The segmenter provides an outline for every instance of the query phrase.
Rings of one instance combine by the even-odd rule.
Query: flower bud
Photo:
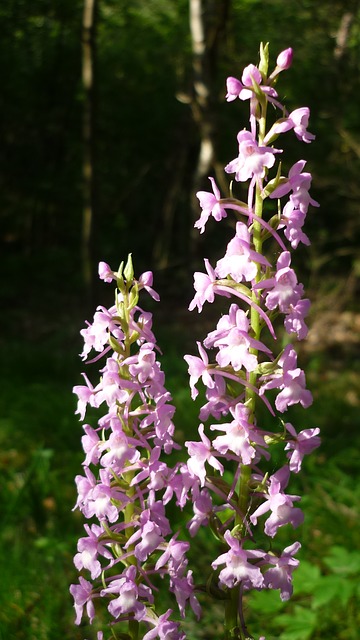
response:
[[[284,70],[288,69],[291,66],[293,58],[293,52],[292,48],[288,48],[280,53],[277,58],[276,64],[279,69]]]

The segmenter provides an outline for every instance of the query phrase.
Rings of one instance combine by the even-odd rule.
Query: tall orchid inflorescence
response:
[[[87,536],[80,539],[74,561],[77,569],[90,572],[91,581],[81,575],[79,585],[71,585],[78,625],[85,607],[91,622],[95,616],[95,602],[106,602],[111,621],[111,637],[126,640],[181,640],[186,637],[178,622],[171,619],[172,609],[160,614],[155,599],[161,579],[167,577],[182,617],[188,603],[199,619],[201,611],[195,592],[203,591],[225,603],[224,640],[251,640],[243,613],[243,597],[249,590],[278,589],[282,600],[287,600],[292,594],[292,573],[298,564],[299,541],[283,549],[275,542],[279,528],[290,523],[295,528],[304,521],[302,512],[296,505],[301,497],[285,493],[291,474],[300,472],[303,457],[319,446],[319,428],[309,428],[299,431],[282,417],[290,405],[300,404],[306,408],[313,402],[292,342],[306,338],[307,330],[305,320],[310,304],[291,264],[291,250],[310,241],[302,230],[309,205],[319,206],[310,196],[311,175],[304,171],[306,160],[298,160],[283,177],[280,159],[283,150],[271,146],[280,135],[292,129],[298,139],[308,144],[315,138],[307,129],[310,109],[303,107],[288,113],[274,88],[280,73],[292,65],[292,49],[280,52],[275,69],[268,75],[268,46],[260,46],[260,65],[245,67],[241,80],[232,77],[227,80],[227,101],[250,100],[250,129],[238,132],[239,155],[224,168],[239,183],[249,182],[246,202],[233,197],[222,198],[214,179],[210,178],[212,192],[198,192],[202,212],[195,226],[203,233],[210,216],[219,222],[232,211],[236,217],[235,234],[214,267],[205,259],[206,273],[194,273],[195,294],[189,308],[201,312],[205,302],[212,303],[217,295],[231,300],[216,326],[198,346],[199,356],[184,356],[189,366],[191,396],[196,399],[200,377],[205,387],[205,401],[200,410],[199,441],[187,441],[188,461],[171,467],[162,459],[174,449],[173,405],[164,385],[164,376],[156,357],[156,342],[151,327],[151,315],[138,306],[139,291],[143,288],[157,301],[150,271],[135,280],[131,260],[114,273],[106,263],[100,263],[99,276],[107,282],[116,281],[117,289],[115,305],[109,309],[98,307],[92,324],[82,331],[85,343],[83,359],[93,350],[106,359],[99,384],[94,388],[84,373],[86,385],[75,387],[80,418],[84,419],[87,405],[106,408],[95,429],[85,423],[83,440],[85,476],[77,476],[78,500],[76,505],[93,523],[85,526]],[[203,526],[210,528],[219,544],[206,584],[195,587],[186,557],[190,543],[179,540],[165,514],[165,507],[173,495],[180,509],[190,500],[194,513],[187,526],[192,537]],[[269,102],[280,117],[267,126],[267,109]],[[284,349],[277,347],[277,334],[289,336]],[[284,452],[280,468],[274,469],[281,447]],[[264,243],[271,239],[273,249],[265,255]]]
[[[273,541],[280,527],[290,524],[295,528],[303,522],[303,512],[295,505],[301,497],[285,493],[291,475],[300,471],[303,457],[319,445],[318,427],[297,432],[291,422],[284,422],[282,416],[289,406],[299,403],[306,409],[312,402],[311,392],[306,389],[305,374],[299,366],[293,341],[305,339],[307,332],[305,320],[310,304],[291,264],[291,252],[301,243],[310,244],[303,227],[309,205],[319,206],[309,195],[311,175],[304,171],[306,160],[298,160],[283,177],[281,161],[275,169],[276,160],[282,158],[282,150],[272,145],[279,135],[292,129],[299,140],[309,144],[315,137],[307,129],[310,109],[303,107],[289,113],[280,102],[274,86],[280,73],[292,65],[292,50],[288,49],[279,54],[275,70],[268,76],[268,46],[261,46],[259,66],[249,65],[244,69],[241,80],[231,77],[227,81],[227,101],[250,100],[250,131],[244,129],[237,134],[238,156],[225,167],[226,173],[234,175],[235,182],[248,182],[247,202],[232,197],[222,198],[214,179],[210,177],[212,192],[198,192],[202,213],[195,225],[202,233],[211,215],[218,223],[232,210],[236,217],[235,235],[228,244],[225,255],[213,266],[205,259],[206,273],[194,273],[195,295],[189,308],[201,312],[205,302],[213,302],[216,295],[233,298],[228,311],[222,316],[216,326],[198,346],[199,356],[184,356],[188,364],[193,399],[198,395],[196,385],[201,377],[205,390],[206,401],[200,411],[199,441],[185,442],[189,453],[188,470],[198,481],[192,490],[195,515],[190,524],[191,534],[201,525],[209,526],[223,545],[222,553],[212,561],[213,574],[209,583],[212,588],[226,594],[225,638],[244,640],[251,637],[246,628],[242,604],[244,593],[250,589],[279,589],[282,600],[287,600],[292,594],[292,572],[299,562],[294,556],[301,546],[297,541],[281,551]],[[283,350],[277,348],[274,320],[282,317],[288,344]],[[266,406],[279,428],[269,428],[266,418],[256,419],[260,402]],[[282,442],[285,450],[282,465],[274,472],[273,447],[277,450]],[[282,115],[268,127],[267,110],[269,103]],[[264,256],[264,242],[273,240],[272,254]],[[274,409],[268,396],[268,390],[277,390]],[[213,363],[209,361],[208,350],[213,353]],[[210,423],[206,435],[204,422]]]

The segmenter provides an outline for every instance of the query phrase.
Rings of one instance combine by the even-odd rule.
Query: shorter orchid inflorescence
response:
[[[149,271],[135,280],[130,256],[126,265],[122,265],[115,274],[105,262],[99,265],[99,277],[108,282],[115,280],[117,286],[115,304],[109,309],[98,307],[93,320],[82,332],[84,343],[82,356],[85,360],[91,351],[99,352],[93,360],[103,360],[100,383],[94,387],[84,373],[85,385],[73,387],[78,399],[77,413],[84,419],[87,406],[106,408],[95,429],[85,423],[82,443],[85,454],[84,474],[76,477],[78,496],[76,505],[86,518],[98,520],[98,524],[85,525],[86,536],[79,539],[74,564],[79,571],[85,569],[90,573],[91,581],[81,576],[78,585],[72,585],[70,590],[74,598],[77,624],[81,622],[84,606],[91,623],[95,616],[95,604],[99,600],[105,601],[113,623],[126,623],[129,631],[112,637],[150,640],[157,637],[183,640],[185,636],[179,629],[179,624],[170,619],[171,609],[158,616],[154,605],[159,588],[157,579],[167,577],[169,589],[175,596],[182,616],[188,600],[196,615],[200,615],[200,607],[194,593],[192,573],[187,567],[186,553],[190,544],[178,540],[178,533],[173,533],[164,509],[174,492],[182,503],[183,484],[176,468],[170,468],[159,458],[162,453],[169,454],[176,445],[173,440],[174,426],[172,420],[175,409],[164,385],[164,375],[158,362],[156,341],[152,329],[152,315],[138,307],[139,292],[144,289],[157,301],[158,296],[152,287],[152,275]],[[140,623],[148,630],[140,636]],[[98,468],[97,476],[90,468]]]
[[[91,622],[94,618],[96,601],[107,602],[112,638],[135,640],[181,640],[186,637],[170,608],[159,614],[157,595],[165,577],[183,618],[188,604],[199,620],[202,612],[195,593],[201,592],[224,603],[224,640],[252,640],[244,618],[243,599],[250,590],[276,589],[284,601],[292,595],[292,573],[300,561],[295,557],[301,545],[297,540],[284,548],[276,542],[278,530],[288,524],[295,528],[303,522],[299,496],[286,493],[292,474],[300,473],[303,457],[320,445],[319,428],[297,429],[281,416],[293,405],[310,406],[312,398],[293,343],[307,336],[306,318],[310,305],[292,264],[292,253],[300,243],[310,244],[303,228],[309,206],[319,206],[309,194],[311,174],[305,171],[306,160],[299,160],[282,176],[282,149],[271,146],[280,135],[292,130],[299,140],[309,144],[315,136],[308,132],[309,109],[305,106],[288,113],[274,88],[280,74],[292,65],[292,49],[280,52],[274,70],[268,75],[268,46],[261,46],[259,66],[246,66],[240,80],[232,77],[227,79],[227,102],[250,100],[250,129],[237,134],[238,156],[225,166],[225,172],[234,175],[229,197],[222,198],[214,178],[210,177],[212,192],[197,192],[202,212],[195,226],[202,234],[211,217],[219,223],[231,212],[235,217],[234,236],[214,266],[205,258],[205,272],[194,273],[195,294],[188,309],[202,311],[205,302],[213,303],[216,296],[231,300],[214,329],[198,344],[198,355],[184,356],[189,368],[191,396],[196,399],[200,379],[204,387],[204,400],[199,413],[198,439],[185,442],[188,459],[171,467],[164,460],[178,445],[174,443],[173,407],[157,357],[151,314],[138,307],[139,291],[144,289],[157,301],[150,271],[135,280],[131,258],[114,273],[106,263],[100,263],[99,276],[108,283],[115,279],[117,287],[115,305],[109,309],[98,307],[92,324],[82,331],[84,342],[83,359],[93,350],[106,359],[99,384],[94,388],[84,373],[86,385],[75,387],[80,418],[84,419],[87,406],[107,408],[96,429],[84,424],[85,476],[77,476],[78,507],[86,517],[98,521],[85,527],[87,536],[79,540],[74,566],[90,571],[91,581],[81,575],[79,585],[71,585],[78,625],[85,609]],[[186,556],[189,547],[172,528],[164,509],[173,496],[181,510],[190,500],[194,513],[187,525],[191,537],[206,526],[219,543],[204,584],[195,584]],[[246,197],[239,200],[234,193],[236,184],[249,181]],[[275,119],[267,125],[267,107],[270,102]],[[270,239],[272,244],[265,256],[264,245]]]

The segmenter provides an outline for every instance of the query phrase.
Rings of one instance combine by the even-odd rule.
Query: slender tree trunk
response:
[[[341,19],[339,27],[336,36],[336,45],[334,51],[334,58],[339,61],[343,56],[346,50],[348,44],[348,40],[350,33],[351,27],[354,20],[354,14],[349,11],[344,13]]]
[[[96,20],[98,0],[84,0],[82,32],[82,77],[84,93],[83,124],[83,195],[84,201],[83,210],[81,247],[82,251],[82,266],[83,278],[89,299],[92,289],[92,240],[94,220],[95,200],[94,148],[95,142],[94,126],[95,112],[95,70],[96,48]]]
[[[212,94],[211,71],[209,63],[208,46],[206,35],[205,12],[206,4],[206,0],[190,0],[190,27],[192,44],[193,62],[193,84],[194,92],[192,104],[192,108],[195,121],[198,125],[200,130],[201,142],[199,156],[195,174],[195,181],[204,175],[204,172],[211,166],[214,155],[214,148],[212,136],[213,130],[213,125],[211,115],[211,100]]]
[[[162,213],[161,226],[154,245],[153,257],[157,267],[163,269],[169,267],[173,240],[176,226],[174,221],[177,199],[182,190],[190,191],[191,220],[186,219],[181,229],[181,237],[184,238],[183,253],[188,263],[188,257],[194,257],[199,236],[198,232],[194,233],[193,224],[199,214],[198,201],[194,193],[203,188],[208,176],[218,170],[215,148],[216,125],[214,87],[219,46],[226,26],[231,0],[189,0],[189,22],[192,45],[192,61],[193,75],[190,92],[178,93],[177,97],[182,103],[190,105],[193,120],[199,135],[199,145],[195,168],[192,167],[192,177],[190,190],[188,182],[188,165],[193,146],[193,123],[184,118],[184,123],[175,159],[172,163],[174,167],[172,180],[168,190]]]
[[[199,216],[198,202],[194,194],[203,186],[206,178],[216,167],[216,148],[215,144],[216,130],[214,87],[218,54],[219,44],[225,30],[230,8],[230,0],[189,0],[189,14],[193,61],[193,93],[191,105],[194,120],[198,128],[200,136],[200,144],[197,162],[193,178],[192,200],[193,220]],[[194,247],[195,239],[193,234],[192,244]]]

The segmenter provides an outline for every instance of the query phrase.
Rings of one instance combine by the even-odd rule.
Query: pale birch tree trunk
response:
[[[194,120],[198,128],[200,136],[200,144],[197,162],[193,178],[192,198],[191,203],[194,221],[199,215],[198,201],[195,196],[196,191],[202,188],[205,180],[212,172],[216,171],[216,149],[215,145],[216,127],[214,84],[219,44],[225,30],[230,8],[230,0],[189,0],[189,14],[191,38],[192,42],[193,90],[191,105]],[[199,234],[192,233],[192,243],[193,247]]]
[[[201,139],[198,161],[194,177],[195,183],[207,173],[211,167],[215,154],[213,139],[213,128],[211,114],[211,99],[212,95],[211,78],[206,31],[205,18],[206,0],[190,0],[189,13],[193,60],[193,80],[194,94],[192,104],[193,116],[199,128]]]
[[[334,51],[334,58],[339,61],[343,56],[345,52],[348,43],[348,39],[350,34],[351,27],[355,17],[354,14],[348,11],[344,13],[341,19],[339,27],[336,36],[336,43]]]
[[[83,202],[82,237],[81,242],[83,279],[90,298],[92,288],[92,241],[94,218],[95,185],[94,164],[94,142],[95,81],[96,33],[96,17],[98,0],[84,0],[82,32],[82,78],[84,94],[83,119]]]
[[[216,65],[219,46],[226,26],[231,0],[189,0],[189,22],[192,46],[192,66],[193,74],[190,90],[176,94],[179,101],[190,106],[192,117],[199,135],[199,147],[195,167],[192,166],[192,177],[190,189],[187,177],[190,154],[192,162],[193,134],[192,123],[185,121],[177,149],[172,181],[168,189],[162,213],[161,228],[156,238],[153,253],[153,257],[157,267],[163,269],[168,268],[171,262],[171,248],[174,237],[174,218],[176,210],[176,200],[183,189],[190,193],[191,219],[185,221],[180,233],[184,238],[184,254],[187,260],[189,254],[194,255],[198,239],[198,232],[194,233],[193,224],[199,213],[198,202],[195,193],[205,185],[207,176],[217,170],[215,146],[216,122],[214,105],[216,101],[213,86],[216,73]]]

